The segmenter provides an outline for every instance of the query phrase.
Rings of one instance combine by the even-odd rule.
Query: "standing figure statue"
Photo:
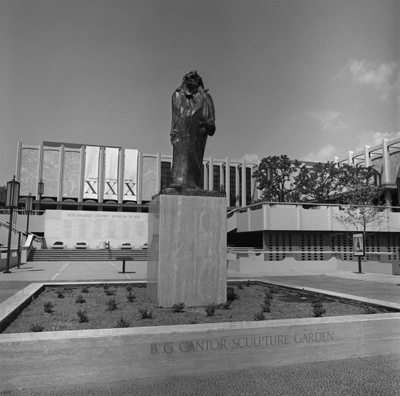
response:
[[[172,183],[170,187],[186,189],[200,189],[201,176],[203,165],[203,157],[208,136],[213,136],[215,132],[215,111],[212,99],[204,87],[202,79],[197,73],[197,71],[191,71],[183,77],[181,86],[177,88],[172,97],[172,111],[171,142],[173,146]]]

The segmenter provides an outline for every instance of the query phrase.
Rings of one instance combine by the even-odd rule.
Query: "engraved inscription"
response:
[[[333,331],[328,331],[324,332],[318,332],[300,333],[293,335],[282,335],[240,337],[228,339],[222,338],[218,339],[204,340],[181,341],[162,343],[151,343],[150,348],[151,355],[162,354],[197,352],[212,351],[219,351],[231,349],[256,348],[265,348],[283,345],[293,345],[307,343],[317,343],[330,342],[334,340],[334,336]]]

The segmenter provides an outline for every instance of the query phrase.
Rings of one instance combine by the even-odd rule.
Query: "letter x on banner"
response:
[[[133,201],[137,202],[137,166],[138,150],[129,149],[125,149],[124,166],[124,177],[123,200],[126,201]]]

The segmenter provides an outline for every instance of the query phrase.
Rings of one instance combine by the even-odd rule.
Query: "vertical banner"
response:
[[[119,148],[105,148],[105,167],[104,190],[104,195],[103,200],[118,200],[118,160]]]
[[[133,201],[137,202],[137,168],[138,154],[138,150],[129,149],[125,149],[124,172],[124,180],[123,197],[123,201]]]
[[[88,146],[86,147],[85,168],[85,175],[84,192],[83,199],[98,199],[98,194],[99,162],[99,147]]]
[[[364,241],[363,234],[361,233],[357,234],[353,234],[353,255],[356,256],[364,256]]]

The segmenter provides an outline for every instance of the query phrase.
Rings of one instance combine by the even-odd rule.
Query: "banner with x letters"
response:
[[[138,150],[130,149],[125,149],[124,164],[124,176],[123,197],[123,201],[133,201],[137,202],[137,168],[138,154]]]
[[[98,193],[99,185],[98,187],[99,173],[99,147],[90,146],[86,146],[85,165],[85,171],[84,186],[83,199],[98,199]]]
[[[118,164],[119,148],[105,148],[105,163],[104,176],[105,174],[104,181],[104,201],[111,200],[118,200]]]

